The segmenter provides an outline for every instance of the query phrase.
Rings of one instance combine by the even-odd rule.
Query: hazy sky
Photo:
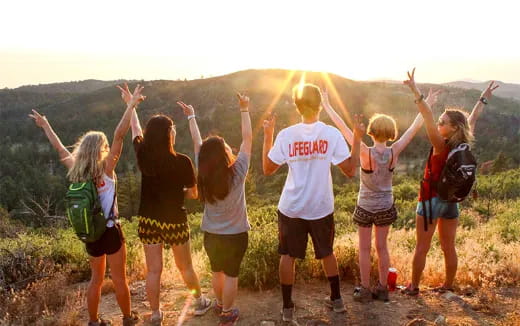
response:
[[[445,0],[429,1],[289,1],[285,0],[241,1],[157,1],[153,0],[141,1],[30,1],[5,1],[2,6],[0,53],[0,87],[16,87],[22,85],[88,79],[171,79],[218,75],[250,68],[277,68],[328,71],[353,79],[403,79],[407,69],[417,66],[418,82],[442,82],[464,79],[487,80],[492,79],[520,83],[520,36],[519,6],[514,0],[472,1]]]

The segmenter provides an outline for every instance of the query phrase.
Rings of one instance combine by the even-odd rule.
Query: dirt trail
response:
[[[434,322],[440,315],[446,317],[446,325],[520,325],[520,288],[500,290],[502,293],[494,294],[494,302],[485,303],[477,297],[456,296],[451,299],[426,290],[417,298],[412,298],[396,293],[391,293],[390,303],[376,302],[362,304],[352,301],[353,285],[342,283],[342,292],[347,308],[347,314],[334,314],[322,304],[328,293],[328,283],[323,282],[299,283],[295,287],[293,297],[297,308],[296,314],[297,322],[292,324],[301,326],[336,325],[366,325],[370,326],[389,325],[435,325]],[[280,316],[281,296],[277,289],[265,291],[251,291],[240,289],[237,301],[237,305],[241,312],[241,317],[237,325],[261,325],[261,321],[270,321],[277,325],[290,325],[282,322]],[[218,325],[218,318],[211,310],[203,317],[196,317],[187,312],[181,324],[180,321],[183,309],[187,307],[188,293],[184,286],[180,284],[169,287],[163,287],[161,296],[162,308],[166,316],[164,325],[204,325]],[[150,315],[143,280],[131,285],[133,309],[138,311],[142,320],[138,325],[147,325]],[[114,293],[103,295],[100,311],[104,316],[112,319],[115,325],[121,325],[120,312],[115,300]],[[81,316],[81,322],[88,320],[85,312]],[[214,297],[210,290],[206,288],[209,296]]]

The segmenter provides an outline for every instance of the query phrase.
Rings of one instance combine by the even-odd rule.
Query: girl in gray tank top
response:
[[[390,146],[386,145],[388,141],[394,141],[398,134],[396,122],[392,117],[382,114],[375,114],[370,120],[366,133],[371,137],[374,145],[369,147],[361,141],[360,168],[360,187],[357,204],[354,213],[354,222],[358,225],[359,245],[359,261],[361,281],[361,286],[356,288],[354,292],[354,300],[364,302],[370,301],[374,298],[384,301],[388,300],[387,279],[390,260],[387,245],[387,238],[390,226],[397,219],[397,212],[393,204],[392,183],[393,172],[400,154],[410,142],[423,124],[423,117],[419,113],[410,126],[402,136]],[[350,144],[353,142],[353,133],[338,114],[334,110],[328,100],[327,92],[325,90],[322,95],[322,106]],[[379,284],[370,291],[370,275],[371,261],[370,257],[372,230],[375,225],[375,236],[378,259]],[[431,106],[436,102],[438,93],[431,90],[426,100]]]

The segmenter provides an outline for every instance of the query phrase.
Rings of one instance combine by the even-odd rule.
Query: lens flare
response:
[[[302,98],[303,92],[304,87],[305,83],[306,72],[304,71],[301,76],[298,86],[297,93],[297,98],[300,99]]]

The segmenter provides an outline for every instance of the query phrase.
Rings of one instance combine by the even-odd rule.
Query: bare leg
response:
[[[424,217],[416,214],[416,238],[417,242],[414,254],[412,265],[412,288],[419,288],[420,279],[426,263],[426,257],[428,252],[430,248],[431,242],[437,223],[438,219],[434,219],[431,225],[427,220],[428,226],[428,230],[424,232]]]
[[[390,266],[390,260],[387,243],[387,239],[390,227],[391,226],[384,226],[380,227],[375,227],[375,231],[376,249],[378,256],[379,283],[386,288],[387,282],[388,270]]]
[[[126,245],[123,243],[120,249],[116,253],[111,255],[107,255],[107,260],[110,267],[112,280],[114,284],[116,299],[125,318],[131,315],[131,302],[130,293],[126,276]]]
[[[458,219],[439,219],[438,227],[441,247],[444,254],[445,264],[446,278],[444,286],[448,288],[452,288],[457,270],[458,264],[458,260],[455,245],[456,232],[458,223]]]
[[[173,251],[176,265],[179,270],[186,285],[192,292],[195,298],[199,298],[201,295],[201,290],[199,281],[198,277],[193,268],[191,256],[190,245],[190,241],[188,241],[183,244],[172,246]]]
[[[88,286],[87,291],[87,305],[89,316],[90,321],[98,321],[98,309],[101,293],[101,289],[105,273],[106,265],[106,256],[104,255],[99,257],[94,257],[90,256],[89,261],[91,269],[91,279]]]
[[[225,278],[225,274],[222,272],[213,272],[212,283],[214,292],[218,303],[222,305],[223,303],[223,291]]]
[[[223,304],[223,310],[227,311],[231,309],[233,306],[238,290],[238,278],[236,277],[231,277],[226,275],[224,281],[222,292]]]
[[[163,266],[163,244],[145,244],[144,247],[146,262],[147,271],[146,278],[146,290],[148,299],[152,312],[158,311],[160,308],[160,289],[161,277]]]
[[[366,288],[370,288],[370,280],[371,260],[370,256],[371,252],[371,241],[372,227],[358,227],[359,247],[359,263],[360,269],[361,285]]]

